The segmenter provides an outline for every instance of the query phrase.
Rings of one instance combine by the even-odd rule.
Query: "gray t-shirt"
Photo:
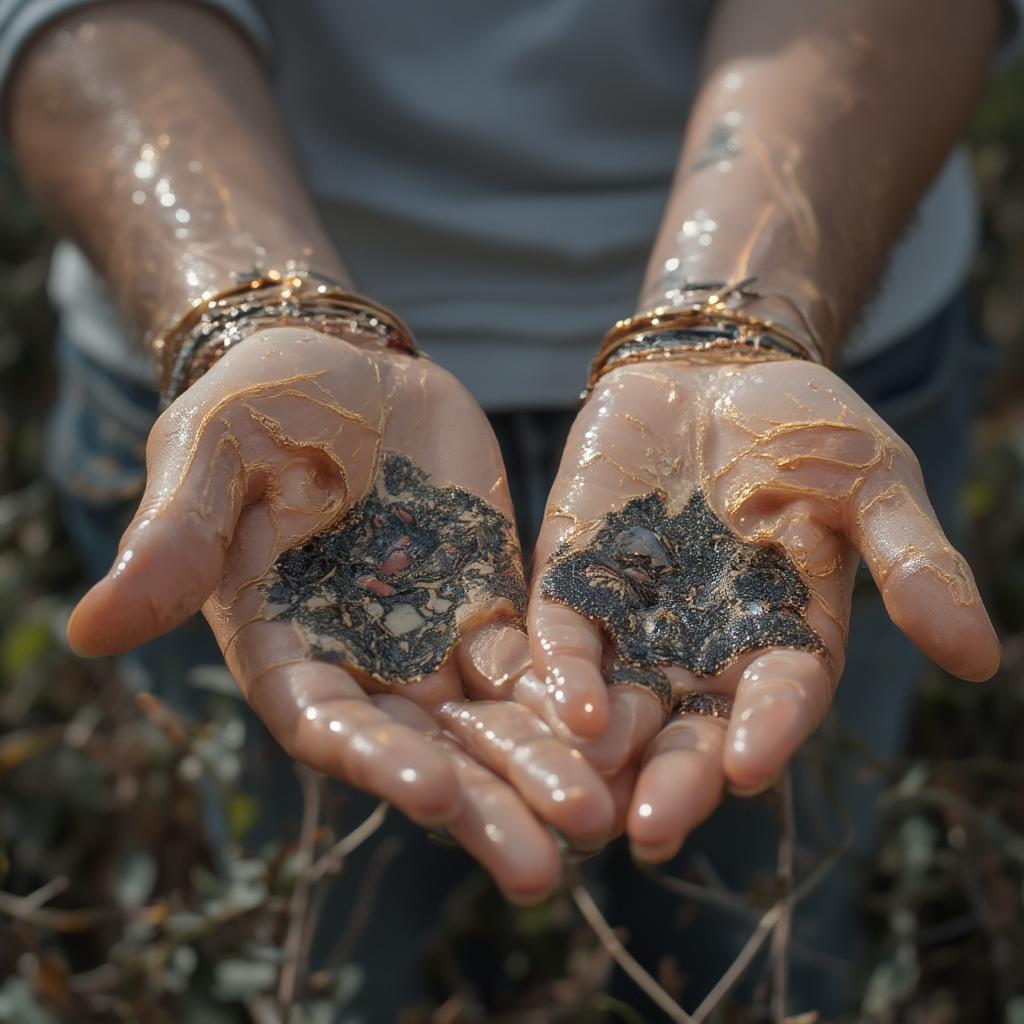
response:
[[[435,0],[196,0],[221,11],[250,35],[269,61],[277,95],[321,213],[360,289],[400,311],[427,352],[458,375],[489,409],[571,406],[597,342],[610,323],[631,311],[666,199],[694,91],[711,0]],[[945,166],[892,255],[885,281],[845,354],[850,362],[867,359],[928,318],[961,285],[975,245],[977,216],[967,157],[957,151]],[[79,251],[66,242],[57,247],[50,286],[69,338],[105,364],[152,381],[152,370],[134,342],[124,336],[104,286]],[[0,81],[29,37],[48,19],[89,0],[0,0]]]

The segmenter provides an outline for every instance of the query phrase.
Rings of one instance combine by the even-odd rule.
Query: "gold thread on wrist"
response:
[[[745,361],[793,358],[824,364],[821,342],[801,311],[791,303],[805,328],[805,335],[801,335],[770,320],[745,312],[742,307],[745,302],[766,297],[748,288],[754,279],[750,278],[735,284],[692,284],[683,290],[684,294],[708,293],[705,299],[680,306],[659,306],[619,321],[606,333],[591,365],[586,388],[581,397],[586,398],[603,375],[615,368],[633,363],[665,360],[684,356]]]
[[[256,331],[270,327],[303,325],[349,340],[354,334],[376,340],[382,347],[403,351],[415,356],[420,355],[409,327],[394,313],[378,303],[310,270],[288,268],[284,271],[271,269],[248,272],[234,285],[202,296],[168,328],[152,338],[149,344],[158,372],[163,405],[169,404],[211,367],[226,351]]]

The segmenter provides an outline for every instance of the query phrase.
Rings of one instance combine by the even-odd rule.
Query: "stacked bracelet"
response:
[[[584,398],[591,392],[599,379],[612,369],[627,364],[673,358],[682,355],[726,356],[732,360],[761,361],[774,358],[794,358],[824,363],[820,347],[810,330],[805,338],[771,321],[743,312],[742,303],[763,297],[747,288],[752,278],[734,285],[694,285],[685,290],[689,293],[708,292],[707,298],[683,306],[659,307],[617,322],[606,334],[592,363]]]
[[[248,275],[241,282],[216,293],[203,296],[168,329],[153,339],[149,346],[157,364],[163,405],[169,404],[209,369],[227,350],[255,332],[269,327],[302,325],[329,334],[347,338],[355,334],[377,341],[382,347],[401,350],[413,355],[419,354],[410,330],[401,319],[388,309],[321,276],[305,270],[269,271]]]

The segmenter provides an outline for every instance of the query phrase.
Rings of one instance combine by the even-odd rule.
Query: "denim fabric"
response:
[[[858,965],[858,855],[870,849],[875,831],[880,783],[836,759],[837,737],[853,735],[882,758],[899,755],[923,659],[890,623],[875,589],[866,577],[858,582],[845,672],[833,715],[815,745],[832,749],[824,771],[816,761],[794,773],[801,838],[820,849],[819,833],[838,838],[844,814],[855,827],[855,849],[795,914],[791,1010],[818,1008],[828,1017],[842,1008]],[[60,390],[50,435],[48,466],[63,503],[68,527],[92,576],[105,572],[143,486],[145,438],[157,408],[156,396],[127,379],[117,379],[70,345],[59,346]],[[973,323],[966,299],[962,295],[899,344],[847,373],[846,379],[911,445],[919,457],[936,512],[955,543],[962,531],[959,494],[970,460],[973,410],[992,355]],[[402,842],[378,902],[373,922],[353,949],[354,960],[370,968],[357,1008],[370,1020],[393,1019],[398,1007],[417,999],[415,971],[394,972],[390,965],[413,965],[437,920],[446,894],[473,870],[465,854],[432,845],[420,831],[395,815],[371,845],[359,851],[332,896],[328,919],[344,920],[356,897],[373,850],[389,837]],[[633,869],[621,842],[588,866],[612,922],[629,927],[632,952],[653,969],[664,954],[675,955],[687,979],[688,1002],[711,986],[748,936],[752,924],[701,907],[676,915],[672,897]],[[759,876],[773,876],[777,840],[773,815],[757,802],[730,799],[691,839],[670,873],[710,863],[723,884],[742,892]],[[501,413],[491,419],[503,451],[523,542],[533,541],[573,412],[561,410]],[[219,662],[219,653],[205,624],[198,620],[129,656],[130,677],[192,715],[204,714],[202,694],[185,683],[191,668]],[[254,752],[244,780],[261,794],[267,812],[258,834],[265,838],[294,828],[300,808],[291,770],[255,718],[247,713],[247,750]],[[644,998],[623,979],[616,980],[622,997],[641,1007]],[[352,821],[372,805],[365,797],[349,793]],[[211,800],[211,826],[216,834],[227,834]],[[320,935],[321,956],[331,946],[330,935]]]

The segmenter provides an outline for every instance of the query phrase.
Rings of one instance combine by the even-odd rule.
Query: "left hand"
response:
[[[80,602],[69,623],[69,639],[80,654],[101,655],[122,652],[169,631],[201,607],[241,691],[284,749],[298,761],[387,800],[421,824],[445,828],[488,869],[509,897],[527,900],[545,895],[559,878],[559,853],[546,824],[585,847],[608,839],[613,802],[595,772],[522,707],[496,699],[468,705],[465,691],[501,697],[501,681],[526,662],[526,640],[516,625],[527,595],[500,453],[483,412],[453,377],[431,361],[304,328],[276,327],[254,333],[227,353],[161,415],[148,438],[146,492],[111,570]]]
[[[617,367],[601,380],[574,423],[539,538],[529,620],[534,673],[518,685],[518,697],[563,731],[591,739],[581,749],[610,779],[636,853],[650,861],[672,857],[689,831],[712,812],[727,785],[743,793],[765,788],[823,719],[842,671],[854,576],[861,555],[867,562],[894,622],[937,664],[963,679],[982,680],[995,673],[1001,652],[969,568],[945,537],[928,500],[918,463],[910,449],[846,384],[824,367],[801,361],[731,362],[689,357]]]

